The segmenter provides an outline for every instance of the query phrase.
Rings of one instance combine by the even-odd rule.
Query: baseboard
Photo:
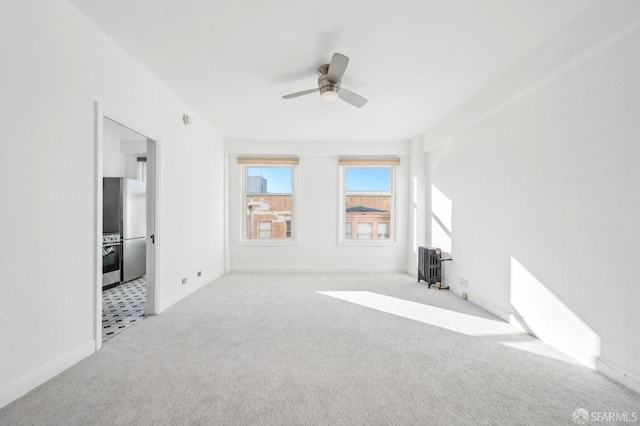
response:
[[[492,303],[487,300],[469,293],[468,298],[469,302],[473,303],[491,313],[501,319],[507,322],[511,322],[511,316],[513,315],[519,317],[519,316],[506,309],[505,309],[498,305]]]
[[[617,364],[604,358],[600,357],[596,361],[596,370],[602,374],[619,383],[639,394],[640,394],[640,376],[636,373],[632,372]]]
[[[597,371],[607,377],[640,394],[640,376],[611,361],[592,353],[585,352],[584,350],[568,344],[563,340],[548,334],[543,335],[537,334],[528,329],[525,322],[521,316],[477,296],[471,297],[470,295],[469,301],[484,309],[502,319],[523,329],[523,331],[532,335],[545,343],[579,362],[586,367]]]
[[[96,344],[94,340],[90,340],[72,351],[67,353],[28,373],[5,385],[0,388],[0,408],[4,407],[62,372],[95,352]]]
[[[167,298],[159,302],[159,306],[158,313],[160,313],[187,297],[191,294],[203,287],[209,284],[221,276],[225,273],[224,268],[220,268],[212,274],[212,278],[208,279],[204,279],[194,285],[187,286],[186,288]]]
[[[285,273],[299,272],[302,273],[384,273],[407,273],[406,266],[348,266],[340,267],[332,266],[328,267],[306,266],[277,267],[265,266],[232,266],[230,272],[262,272]]]

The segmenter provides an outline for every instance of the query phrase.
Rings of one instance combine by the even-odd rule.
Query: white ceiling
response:
[[[380,1],[362,0],[343,1],[270,0],[70,0],[84,13],[228,138],[270,140],[400,140],[419,135],[511,67],[521,58],[594,4],[596,0],[415,0]],[[342,102],[324,103],[317,94],[286,100],[281,95],[317,87],[316,67],[329,62],[334,51],[349,56],[350,62],[343,79],[343,86],[367,98],[370,103],[359,109]]]
[[[110,119],[105,117],[103,123],[103,131],[108,134],[122,141],[130,142],[145,143],[147,142],[147,138],[143,135]]]

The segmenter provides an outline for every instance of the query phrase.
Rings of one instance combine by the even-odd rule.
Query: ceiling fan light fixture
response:
[[[328,102],[333,102],[337,100],[338,99],[338,95],[337,91],[332,91],[328,90],[321,93],[321,97],[323,101]]]

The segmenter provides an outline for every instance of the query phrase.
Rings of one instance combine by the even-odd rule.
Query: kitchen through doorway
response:
[[[98,105],[98,148],[99,156],[98,213],[100,273],[96,287],[96,350],[111,339],[140,323],[146,316],[156,314],[156,259],[155,228],[157,221],[157,189],[158,139],[150,137],[138,128],[107,112]]]

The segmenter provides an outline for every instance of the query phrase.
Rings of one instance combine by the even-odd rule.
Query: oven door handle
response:
[[[103,245],[102,250],[103,256],[106,256],[112,253],[115,249],[115,247],[119,246],[121,244],[111,244],[107,245]]]

